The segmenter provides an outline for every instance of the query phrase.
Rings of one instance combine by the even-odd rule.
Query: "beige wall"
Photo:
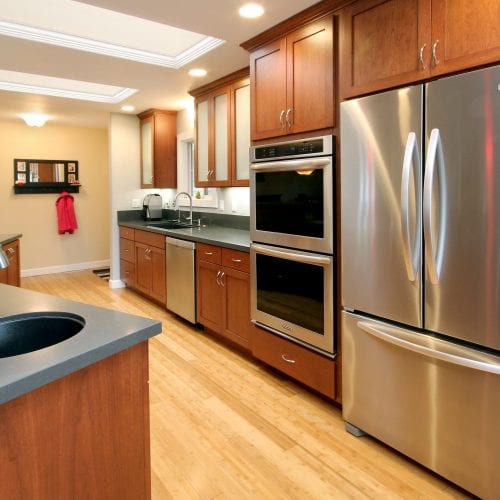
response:
[[[107,131],[103,129],[72,127],[47,124],[42,128],[31,128],[20,122],[0,122],[0,233],[22,233],[21,246],[21,267],[23,275],[78,269],[106,264],[109,258],[109,217],[108,152]],[[58,235],[55,203],[58,194],[13,195],[13,158],[79,160],[80,194],[74,193],[76,214],[79,227],[74,234]]]

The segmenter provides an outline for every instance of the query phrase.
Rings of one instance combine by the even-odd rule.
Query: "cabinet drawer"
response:
[[[272,334],[255,326],[252,330],[252,352],[255,357],[299,381],[311,388],[331,398],[335,398],[335,364],[333,360],[329,359],[278,336]]]
[[[134,263],[128,261],[121,258],[120,262],[120,266],[121,270],[120,277],[123,282],[125,282],[128,287],[135,287],[135,268]]]
[[[243,272],[250,273],[249,253],[244,252],[225,248],[222,248],[222,265],[226,267],[232,268]]]
[[[165,235],[160,234],[147,231],[135,230],[135,241],[142,243],[149,246],[154,246],[163,249],[165,248],[165,239],[166,241]]]
[[[197,259],[217,264],[221,264],[221,251],[222,251],[221,247],[199,243],[197,245]]]
[[[135,232],[133,228],[126,227],[122,226],[119,227],[119,232],[120,238],[126,238],[124,239],[134,240],[134,234]]]
[[[125,261],[127,261],[133,264],[135,259],[134,254],[134,241],[128,239],[122,238],[120,238],[120,258]]]

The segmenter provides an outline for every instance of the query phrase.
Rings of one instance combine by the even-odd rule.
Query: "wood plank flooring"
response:
[[[464,492],[370,437],[356,438],[345,432],[340,410],[301,386],[215,340],[209,335],[126,289],[110,290],[105,280],[100,279],[89,271],[22,278],[22,287],[82,302],[161,320],[164,332],[150,340],[150,394],[151,418],[152,500],[177,499],[396,499],[453,499],[470,498]]]

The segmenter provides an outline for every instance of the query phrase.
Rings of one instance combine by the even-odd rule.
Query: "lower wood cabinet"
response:
[[[166,270],[165,247],[165,236],[161,234],[120,226],[120,278],[127,286],[136,290],[158,303],[166,305]]]
[[[4,269],[0,269],[0,283],[16,286],[20,287],[20,245],[19,240],[15,240],[7,244],[2,245],[2,248],[6,254],[9,259],[10,263],[8,267]]]
[[[135,288],[139,291],[158,302],[166,305],[166,267],[165,244],[165,236],[147,231],[135,230]]]
[[[197,244],[197,321],[209,329],[219,334],[244,348],[249,349],[249,343],[251,326],[250,319],[250,293],[249,254],[245,252],[203,244]]]
[[[257,327],[253,327],[252,336],[252,355],[269,365],[301,382],[320,393],[332,399],[335,399],[335,362],[331,359],[325,357],[301,346]]]

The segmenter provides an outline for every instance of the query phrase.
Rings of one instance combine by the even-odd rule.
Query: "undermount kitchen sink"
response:
[[[28,353],[42,349],[59,343],[72,337],[82,330],[85,325],[85,320],[80,316],[73,314],[65,313],[37,312],[5,317],[0,319],[0,358],[4,358]]]
[[[192,224],[171,220],[173,221],[166,221],[147,225],[147,227],[153,228],[166,229],[175,229],[190,228],[194,226]]]

